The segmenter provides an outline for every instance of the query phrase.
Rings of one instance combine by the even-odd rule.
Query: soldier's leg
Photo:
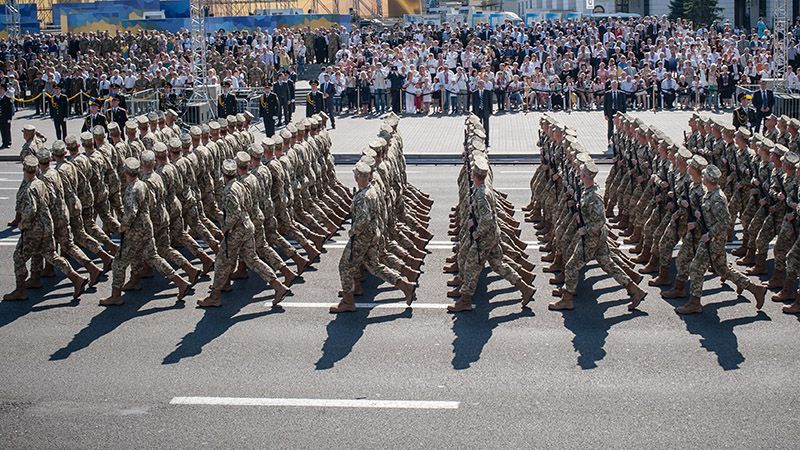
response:
[[[787,255],[793,244],[797,238],[797,234],[794,221],[783,220],[777,238],[773,251],[774,253],[774,268],[776,274],[780,273],[782,275],[786,270],[786,263]]]
[[[143,242],[139,249],[141,257],[146,264],[160,273],[166,278],[171,280],[177,276],[177,272],[170,266],[168,262],[157,253],[154,239],[150,239],[150,241]]]
[[[83,224],[86,232],[97,240],[106,248],[116,248],[116,246],[109,237],[96,222],[94,210],[93,208],[84,208],[82,211]]]
[[[360,265],[359,261],[353,261],[352,244],[351,240],[346,246],[340,259],[338,268],[342,290],[345,293],[352,293],[354,290],[354,280],[357,275],[358,277],[358,266]]]
[[[190,229],[194,233],[202,238],[205,242],[210,243],[218,244],[218,242],[211,232],[200,222],[196,205],[191,205],[190,207],[184,208],[183,212],[184,222]]]
[[[684,237],[676,259],[676,268],[677,272],[676,277],[676,281],[687,282],[690,272],[690,265],[699,247],[692,231],[687,231]]]
[[[179,251],[172,247],[168,226],[159,226],[154,229],[154,235],[157,253],[173,265],[177,267],[184,267],[192,265]]]
[[[522,280],[518,272],[511,268],[504,260],[502,251],[499,246],[495,246],[488,254],[486,258],[488,264],[491,269],[510,283],[516,287]]]
[[[119,232],[119,222],[111,215],[110,204],[108,200],[102,201],[95,204],[95,211],[103,224],[109,229],[111,233],[118,234]]]
[[[263,261],[258,256],[254,247],[254,240],[252,236],[250,236],[241,244],[240,251],[240,255],[247,267],[258,275],[265,282],[269,283],[276,279],[276,276],[273,270]]]
[[[212,191],[203,193],[203,195],[201,199],[206,216],[213,219],[216,223],[221,225],[223,222],[223,213],[219,208],[216,201],[213,190]]]
[[[34,245],[30,242],[26,244],[25,240],[24,231],[20,236],[20,238],[16,245],[13,257],[15,279],[17,288],[24,287],[26,279],[28,278],[27,262],[34,254]]]
[[[460,289],[461,294],[469,297],[470,298],[474,295],[484,263],[480,260],[477,245],[475,243],[464,250],[463,263],[459,268],[459,275],[463,281]]]

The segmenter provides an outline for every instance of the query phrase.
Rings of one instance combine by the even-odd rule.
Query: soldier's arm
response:
[[[707,232],[712,238],[721,234],[727,237],[728,229],[731,220],[729,211],[727,206],[720,198],[710,205],[710,209],[715,219],[713,224],[708,224],[708,228]]]
[[[120,233],[122,233],[129,229],[136,217],[142,201],[147,201],[139,193],[138,189],[128,189],[125,194],[124,203],[124,212],[122,217],[120,220]]]
[[[496,218],[493,210],[484,193],[484,195],[479,194],[473,197],[475,201],[473,206],[477,222],[477,233],[481,236],[490,236],[492,233],[496,224]]]
[[[25,193],[21,197],[19,213],[19,219],[17,227],[22,231],[24,231],[32,227],[35,217],[37,211],[40,203],[36,195],[32,191],[31,189],[27,189]]]
[[[363,234],[366,229],[369,225],[371,217],[369,208],[367,204],[366,198],[362,196],[359,200],[353,202],[351,214],[352,220],[352,225],[349,234],[350,238]]]
[[[581,210],[584,222],[584,226],[587,232],[595,232],[600,230],[605,224],[605,212],[602,200],[598,197],[593,197],[592,200],[581,206]]]
[[[226,230],[232,230],[241,220],[242,208],[238,196],[233,192],[228,192],[224,199],[225,221],[224,225]]]

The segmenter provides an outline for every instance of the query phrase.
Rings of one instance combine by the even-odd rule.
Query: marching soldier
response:
[[[19,301],[28,299],[25,283],[28,276],[27,263],[34,256],[40,256],[48,263],[57,268],[67,276],[74,286],[73,299],[78,299],[83,292],[89,280],[76,273],[65,259],[56,253],[55,248],[53,222],[50,211],[48,188],[43,181],[37,178],[38,160],[34,155],[27,155],[23,160],[23,176],[25,181],[20,188],[19,214],[20,218],[18,226],[21,232],[13,257],[15,278],[16,283],[14,291],[3,296],[3,301]]]
[[[124,195],[124,214],[121,219],[119,229],[121,240],[120,247],[112,265],[112,292],[111,296],[100,301],[100,306],[113,306],[125,303],[121,296],[127,267],[142,261],[178,286],[177,301],[182,302],[190,286],[189,282],[177,274],[174,270],[157,252],[155,247],[154,232],[149,210],[151,199],[147,184],[139,179],[140,163],[136,158],[127,158],[124,163],[126,180],[126,189]]]

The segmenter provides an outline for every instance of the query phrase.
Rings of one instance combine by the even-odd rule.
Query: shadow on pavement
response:
[[[322,348],[322,354],[315,364],[315,370],[325,370],[333,368],[336,363],[341,361],[351,353],[356,343],[361,339],[368,325],[391,322],[397,319],[411,319],[413,309],[409,307],[398,313],[378,316],[368,317],[373,309],[361,308],[352,313],[337,314],[335,318],[326,326],[327,336]],[[374,276],[369,276],[366,281],[362,283],[364,294],[356,298],[356,302],[363,303],[373,299],[379,293],[393,288],[385,284],[381,288],[378,280]],[[398,295],[402,296],[401,292],[397,291]]]
[[[40,289],[28,289],[28,300],[22,301],[0,301],[0,328],[10,324],[29,313],[40,312],[58,308],[73,307],[77,307],[81,301],[72,299],[72,285],[66,280],[62,278],[49,278],[43,280],[43,287]],[[42,303],[52,300],[59,300],[62,299],[65,301],[56,303]],[[55,290],[63,290],[56,294]],[[41,294],[47,292],[46,296]],[[63,283],[63,287],[58,285]]]
[[[261,317],[283,313],[284,309],[279,305],[265,310],[247,314],[237,315],[243,308],[253,303],[260,303],[271,301],[274,297],[274,292],[270,291],[270,294],[264,297],[256,297],[258,292],[248,295],[247,290],[238,292],[236,286],[233,293],[222,294],[222,307],[205,309],[203,317],[197,323],[194,330],[186,334],[176,346],[176,349],[163,359],[162,364],[175,364],[186,358],[197,356],[202,352],[203,347],[221,336],[236,324]],[[244,299],[253,299],[248,302]],[[261,282],[258,278],[255,282]]]
[[[492,303],[491,299],[498,295],[517,291],[514,287],[493,290],[490,294],[486,289],[491,282],[501,280],[500,276],[494,275],[490,277],[486,275],[489,271],[485,269],[481,275],[477,289],[473,298],[473,310],[469,312],[454,313],[452,329],[454,334],[452,367],[457,370],[467,369],[480,359],[482,351],[492,336],[494,328],[503,323],[512,321],[522,317],[533,317],[535,313],[529,308],[522,308],[518,311],[502,316],[490,318],[490,314],[495,308],[514,305],[518,306],[521,298],[515,295],[514,299],[506,300]]]

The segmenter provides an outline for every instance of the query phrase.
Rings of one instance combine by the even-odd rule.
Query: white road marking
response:
[[[348,399],[321,399],[299,398],[248,398],[226,397],[175,397],[170,401],[170,405],[195,405],[218,406],[255,406],[278,407],[309,407],[332,408],[372,408],[395,409],[458,409],[460,402],[454,401],[419,401]]]
[[[500,191],[531,191],[530,187],[494,187],[495,190]]]
[[[19,189],[19,187],[15,187],[13,188],[0,188],[0,190],[5,191],[18,191]]]
[[[423,303],[415,302],[410,306],[403,302],[381,303],[360,303],[356,302],[355,306],[360,309],[404,309],[408,308],[417,309],[444,309],[451,304],[443,303]],[[339,303],[305,302],[294,302],[288,301],[280,303],[280,306],[286,308],[322,308],[327,309]],[[268,302],[264,305],[270,309],[272,306],[271,302]]]
[[[535,170],[535,168],[530,169],[532,170],[516,170],[500,171],[501,174],[533,174]]]

